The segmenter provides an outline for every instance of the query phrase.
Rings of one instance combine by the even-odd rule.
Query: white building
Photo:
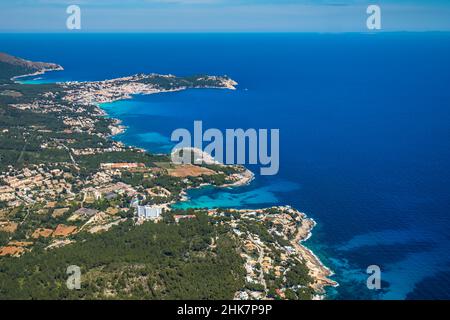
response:
[[[149,219],[153,219],[157,218],[161,215],[162,211],[162,208],[158,206],[137,206],[137,214],[138,218]]]

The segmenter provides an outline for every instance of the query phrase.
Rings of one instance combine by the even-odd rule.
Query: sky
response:
[[[381,31],[450,31],[450,0],[296,0],[74,0],[0,0],[0,32],[363,32],[367,31],[366,22],[368,15],[366,11],[368,5],[375,4],[381,8]],[[67,15],[66,8],[71,4],[77,4],[81,10],[81,30],[69,30],[66,26]]]

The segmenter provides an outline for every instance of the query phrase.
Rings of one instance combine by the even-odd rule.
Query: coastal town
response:
[[[200,241],[198,247],[207,254],[216,255],[215,251],[224,238],[232,242],[235,249],[231,251],[241,263],[242,281],[237,281],[232,299],[322,299],[326,287],[338,285],[329,278],[333,273],[324,266],[316,255],[302,244],[310,235],[316,223],[304,214],[288,206],[251,210],[223,209],[198,209],[182,210],[174,209],[173,205],[187,199],[187,190],[207,186],[226,188],[248,185],[254,178],[254,174],[242,166],[222,165],[211,160],[198,164],[173,164],[169,155],[154,155],[110,138],[126,130],[119,120],[108,118],[100,104],[130,98],[136,94],[151,94],[197,88],[235,89],[237,83],[228,77],[204,76],[181,78],[171,75],[142,74],[97,82],[70,82],[39,86],[17,84],[18,78],[9,74],[0,85],[2,120],[0,126],[0,261],[18,261],[28,255],[57,251],[66,248],[81,246],[92,236],[106,234],[130,223],[135,228],[152,224],[169,225],[173,228],[190,228],[190,223],[199,223],[201,216],[206,215],[206,223],[223,233],[219,236],[216,232]],[[7,55],[1,63],[13,63],[24,72],[34,74],[51,70],[61,70],[62,66],[30,63]],[[19,115],[22,122],[14,125],[7,121]],[[109,288],[108,293],[112,298],[116,289]]]
[[[288,206],[252,210],[210,210],[209,214],[213,216],[228,217],[227,222],[230,226],[235,236],[243,245],[241,255],[245,261],[246,279],[246,288],[236,294],[237,299],[266,299],[274,296],[284,299],[298,298],[311,292],[315,298],[320,299],[319,293],[323,293],[326,286],[335,286],[336,282],[329,279],[331,273],[310,250],[300,244],[300,242],[307,240],[310,235],[315,222],[304,214]],[[312,281],[311,287],[299,286],[294,278],[301,277]],[[302,261],[307,261],[306,269],[301,267]]]
[[[137,74],[137,75],[101,81],[87,82],[66,82],[61,85],[66,94],[63,100],[73,103],[84,105],[107,103],[119,100],[130,99],[132,95],[141,94],[151,94],[184,90],[188,88],[221,88],[234,90],[237,83],[233,80],[226,77],[208,76],[200,76],[194,79],[180,79],[173,75],[145,74]],[[192,80],[195,81],[193,85]]]

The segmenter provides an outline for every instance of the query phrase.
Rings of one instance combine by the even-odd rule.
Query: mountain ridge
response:
[[[3,52],[0,52],[0,62],[16,66],[19,66],[33,70],[39,71],[40,70],[50,68],[52,69],[57,68],[63,68],[59,65],[54,63],[38,62],[36,62],[28,60],[13,56]]]

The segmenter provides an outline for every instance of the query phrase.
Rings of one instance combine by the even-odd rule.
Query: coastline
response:
[[[247,168],[245,168],[245,170],[242,175],[242,178],[232,183],[219,186],[215,186],[211,184],[204,184],[194,188],[195,187],[189,187],[181,190],[180,195],[180,200],[176,202],[172,203],[172,205],[178,203],[186,202],[190,200],[188,193],[189,190],[193,190],[200,189],[206,187],[210,187],[223,189],[228,188],[230,189],[250,185],[251,183],[255,178],[255,176],[253,172]]]
[[[21,84],[21,82],[16,80],[18,79],[27,77],[31,77],[45,74],[46,72],[57,71],[62,71],[65,69],[61,66],[56,66],[58,67],[50,68],[44,68],[37,71],[33,73],[16,76],[10,78],[10,80],[15,82]]]
[[[327,278],[333,275],[333,272],[323,264],[313,251],[302,244],[304,242],[312,236],[312,230],[316,224],[314,220],[301,213],[302,217],[302,224],[299,228],[296,236],[291,245],[294,247],[297,254],[305,261],[307,266],[314,281],[313,288],[317,295],[315,297],[322,299],[325,292],[324,287],[331,286],[338,286],[337,282]],[[92,102],[96,107],[100,114],[108,116],[112,123],[109,127],[111,131],[111,137],[125,132],[128,128],[121,124],[121,120],[116,118],[110,117],[107,111],[101,107],[103,103],[111,103],[125,99],[132,99],[134,94],[153,94],[165,92],[172,92],[185,90],[189,88],[179,88],[168,90],[158,90],[154,89],[146,92],[128,93],[118,98],[107,101],[98,101]],[[242,186],[251,184],[255,177],[254,173],[247,168],[243,166],[244,170],[239,179],[234,182],[219,186],[219,188],[236,188]],[[57,68],[53,69],[42,69],[35,73],[31,74],[14,77],[14,79],[42,74],[48,71],[52,71],[63,70],[62,66],[61,69]],[[198,88],[225,89],[234,90],[237,83],[232,80],[224,87],[200,87]],[[188,201],[187,190],[181,190],[181,201]],[[140,147],[130,144],[125,144],[131,147],[138,148]],[[144,152],[150,152],[145,149]]]
[[[194,117],[203,118],[205,128],[280,128],[281,142],[280,172],[275,177],[260,177],[255,166],[248,167],[257,174],[255,180],[242,188],[189,190],[190,201],[174,208],[210,206],[253,208],[279,204],[290,204],[316,221],[317,225],[302,243],[336,274],[330,277],[340,283],[338,288],[326,287],[326,299],[436,299],[450,297],[444,285],[448,243],[443,235],[450,227],[450,217],[446,213],[446,190],[438,184],[444,180],[450,154],[445,150],[449,115],[450,96],[445,91],[446,68],[449,64],[450,48],[445,43],[446,37],[433,33],[386,34],[375,39],[369,34],[271,34],[200,35],[189,32],[185,34],[89,35],[27,34],[3,35],[3,50],[30,59],[60,63],[65,70],[16,79],[21,85],[8,80],[13,76],[35,72],[28,70],[9,75],[0,91],[0,98],[32,105],[33,93],[16,98],[14,90],[25,93],[59,91],[57,81],[108,79],[141,71],[190,75],[199,71],[211,74],[226,73],[240,82],[237,91],[219,90],[192,91],[149,96],[136,96],[107,110],[115,118],[120,118],[129,128],[109,139],[119,149],[129,151],[120,141],[153,151],[167,153],[170,147],[163,138],[170,138],[170,128],[183,127],[191,130]],[[383,266],[382,290],[366,290],[366,267],[373,263]],[[356,65],[365,65],[364,57],[380,58],[379,51],[391,65],[380,63],[373,71],[377,75],[363,81]],[[21,126],[20,131],[32,133],[27,140],[59,134],[39,132],[42,128],[23,125],[24,119],[20,116],[14,121]],[[379,93],[362,107],[360,102],[367,101],[364,90],[349,90],[368,87],[373,82],[379,86]],[[78,152],[89,152],[80,144],[71,146],[69,140],[84,141],[68,133],[60,135],[64,144]],[[1,153],[20,151],[21,143],[14,143],[14,129],[2,137],[12,148]],[[47,104],[60,113],[57,99],[38,95],[39,106]],[[52,164],[57,158],[48,150],[41,157],[38,150],[36,162]],[[324,55],[339,57],[340,64],[324,63]],[[66,149],[56,150],[72,167]],[[89,143],[93,153],[105,153],[106,144],[96,151],[94,143]],[[153,134],[138,136],[147,131],[164,133],[164,137]],[[133,114],[145,114],[148,120],[132,118]],[[14,164],[16,157],[11,157],[14,169],[18,171],[23,167]],[[103,135],[109,137],[110,131],[105,125]],[[420,148],[404,144],[413,140]],[[330,79],[337,75],[342,80],[335,83]],[[125,156],[116,161],[135,161]],[[25,160],[32,154],[28,145]],[[69,111],[71,119],[78,115]],[[71,152],[77,162],[80,157]],[[180,122],[175,118],[186,115]],[[370,45],[375,40],[377,49]],[[93,166],[92,172],[101,171]],[[81,157],[88,160],[92,155]]]
[[[145,95],[183,91],[189,89],[220,89],[235,90],[238,83],[227,76],[205,76],[197,77],[196,80],[204,83],[201,85],[190,85],[183,79],[178,79],[179,83],[171,88],[167,88],[151,82],[160,80],[167,81],[177,81],[176,77],[172,75],[150,74],[133,74],[135,75],[99,81],[79,81],[57,82],[67,93],[63,99],[71,103],[89,104],[98,106],[99,104],[112,103],[118,101],[132,99],[134,95]]]
[[[336,287],[340,285],[337,282],[329,278],[334,275],[330,268],[324,265],[318,256],[310,249],[303,244],[305,242],[313,235],[312,230],[316,225],[316,221],[309,217],[304,213],[300,213],[303,221],[297,232],[297,235],[291,243],[299,256],[301,258],[305,261],[311,276],[314,280],[312,287],[316,293],[314,299],[321,300],[325,298],[325,287]],[[250,185],[255,178],[255,174],[250,170],[244,166],[243,166],[245,170],[240,179],[235,182],[216,187],[219,188],[236,188],[247,185]],[[177,202],[185,202],[189,200],[188,191],[190,188],[181,190],[181,199]],[[114,121],[119,121],[116,123],[121,123],[121,119],[109,118]],[[207,186],[212,186],[208,184],[209,185],[203,185],[192,189],[198,189]],[[96,104],[104,113],[109,114],[103,109],[101,109],[101,104]],[[122,133],[126,131],[126,127],[122,126],[124,128],[119,132]],[[128,144],[129,146],[137,148],[139,146]],[[204,153],[203,151],[197,149],[197,152]],[[212,158],[209,154],[207,158]],[[145,152],[149,152],[146,149]]]
[[[329,278],[334,275],[333,271],[322,263],[321,259],[309,248],[302,244],[307,241],[313,235],[312,232],[317,223],[314,219],[310,218],[304,213],[300,213],[302,216],[302,224],[298,228],[296,237],[291,242],[291,243],[299,254],[306,262],[312,276],[315,280],[313,287],[319,294],[319,298],[320,300],[325,293],[325,287],[329,286],[334,287],[340,286],[337,282]]]
[[[243,186],[250,185],[255,178],[255,174],[250,170],[248,168],[244,167],[245,170],[244,171],[240,176],[240,178],[236,181],[232,183],[226,184],[219,187],[221,188],[232,188],[239,187]]]

